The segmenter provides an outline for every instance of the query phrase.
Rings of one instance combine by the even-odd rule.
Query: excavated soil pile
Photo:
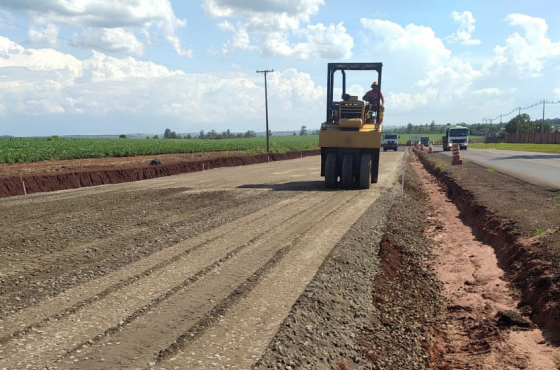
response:
[[[451,159],[441,154],[429,154],[419,151],[419,157],[425,167],[447,187],[449,196],[457,205],[465,222],[470,225],[478,238],[494,247],[500,262],[505,269],[508,278],[518,290],[520,294],[519,308],[535,323],[541,327],[549,330],[551,337],[558,338],[560,329],[560,193],[549,191],[467,161],[457,166],[450,165]]]
[[[320,151],[314,151],[296,151],[284,153],[276,153],[253,155],[229,156],[217,156],[195,160],[159,160],[157,155],[151,163],[140,164],[132,162],[128,164],[104,164],[101,159],[99,167],[91,166],[84,168],[65,169],[76,167],[76,163],[80,163],[80,160],[64,161],[64,165],[56,167],[56,171],[23,173],[18,174],[8,173],[0,176],[0,198],[18,195],[69,189],[90,186],[121,183],[148,179],[223,167],[228,167],[298,158],[313,155],[318,155]]]

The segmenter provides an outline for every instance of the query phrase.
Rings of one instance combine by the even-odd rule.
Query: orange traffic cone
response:
[[[453,155],[452,160],[452,165],[458,165],[456,164],[462,165],[463,162],[460,153],[460,147],[458,144],[454,144],[452,147],[452,151]]]
[[[430,141],[428,148],[428,152],[429,154],[433,153],[433,146],[431,142]]]

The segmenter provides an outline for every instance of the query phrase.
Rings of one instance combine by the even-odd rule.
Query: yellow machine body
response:
[[[329,63],[328,67],[326,120],[322,125],[319,134],[319,145],[321,149],[321,176],[325,177],[326,188],[334,188],[340,186],[344,188],[355,187],[365,189],[369,188],[371,183],[378,183],[379,160],[382,137],[382,121],[384,110],[381,106],[379,96],[374,100],[364,101],[358,100],[358,96],[351,96],[346,93],[346,73],[352,71],[377,71],[377,79],[375,83],[381,89],[381,77],[382,63]],[[335,75],[341,74],[342,82],[342,95],[341,100],[335,99],[334,94],[335,89],[334,85]],[[369,74],[368,81],[372,78]]]
[[[377,131],[374,124],[364,124],[359,130],[355,131],[342,130],[338,125],[328,123],[326,129],[319,131],[319,147],[356,148],[381,148],[381,137],[382,135],[380,125]]]

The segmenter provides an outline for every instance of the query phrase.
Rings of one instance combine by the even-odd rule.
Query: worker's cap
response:
[[[378,82],[376,81],[374,81],[371,86],[372,88],[377,85],[378,85]]]

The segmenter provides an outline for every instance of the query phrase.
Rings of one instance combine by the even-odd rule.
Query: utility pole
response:
[[[274,72],[274,70],[264,70],[260,71],[258,70],[255,72],[259,73],[263,73],[264,74],[265,88],[265,102],[266,122],[266,140],[267,154],[269,151],[269,131],[268,114],[267,93],[267,74],[271,72]]]
[[[545,114],[545,100],[544,98],[542,102],[543,104],[543,114],[541,128],[540,139],[540,143],[543,143],[544,124]]]
[[[520,125],[521,118],[521,115],[520,110],[521,112],[521,107],[519,107],[518,110],[519,110],[518,117],[517,132],[517,136],[516,141],[520,140],[519,139]]]

